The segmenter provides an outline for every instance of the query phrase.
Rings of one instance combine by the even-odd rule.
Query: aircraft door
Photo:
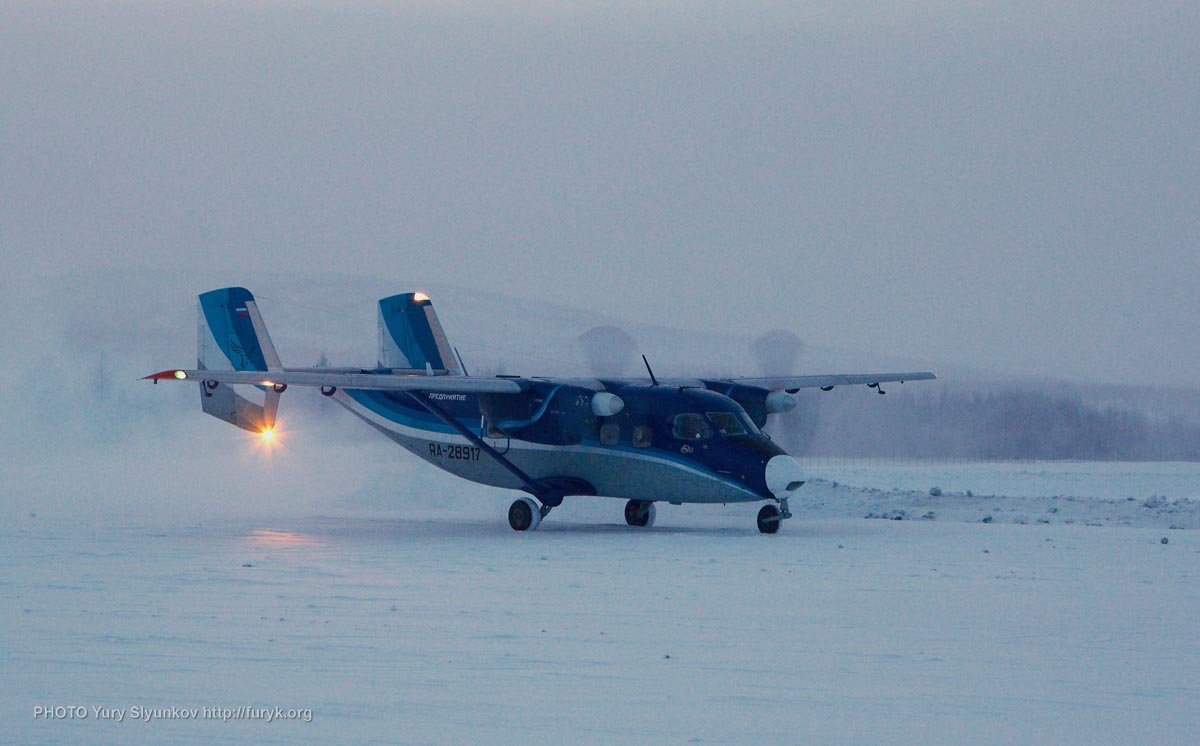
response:
[[[479,434],[482,440],[502,455],[507,453],[510,446],[510,438],[505,434],[491,427],[486,416],[481,415]]]

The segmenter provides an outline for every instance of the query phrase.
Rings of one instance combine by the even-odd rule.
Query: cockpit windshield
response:
[[[749,433],[753,435],[762,435],[763,433],[750,416],[743,411],[739,413],[739,419],[744,425]]]
[[[746,434],[746,429],[736,415],[731,412],[708,412],[706,414],[708,419],[719,434],[723,436],[737,436]]]

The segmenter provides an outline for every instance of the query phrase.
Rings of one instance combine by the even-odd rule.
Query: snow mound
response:
[[[1122,526],[1148,528],[1191,529],[1200,528],[1200,499],[1155,496],[1142,500],[1131,497],[1116,499],[1069,496],[1021,496],[977,495],[966,492],[939,492],[855,487],[821,479],[811,479],[792,502],[792,511],[805,520],[855,518],[902,520],[923,520],[1023,524],[1079,524],[1091,526]]]

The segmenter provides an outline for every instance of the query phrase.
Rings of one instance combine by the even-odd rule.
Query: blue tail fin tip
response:
[[[198,358],[201,365],[210,369],[231,366],[235,370],[268,371],[267,359],[251,316],[255,300],[251,291],[241,287],[229,287],[203,293],[199,297],[201,317]],[[218,351],[224,358],[224,362],[216,357]],[[215,344],[216,350],[208,348],[210,343]]]

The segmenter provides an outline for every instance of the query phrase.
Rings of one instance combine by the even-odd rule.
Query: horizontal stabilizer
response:
[[[514,394],[524,392],[529,387],[524,379],[419,374],[415,373],[332,373],[314,369],[300,371],[292,370],[265,373],[250,371],[223,371],[170,369],[144,377],[153,381],[167,380],[197,381],[226,384],[246,384],[273,389],[278,386],[292,386],[399,391],[425,391],[429,392]]]

